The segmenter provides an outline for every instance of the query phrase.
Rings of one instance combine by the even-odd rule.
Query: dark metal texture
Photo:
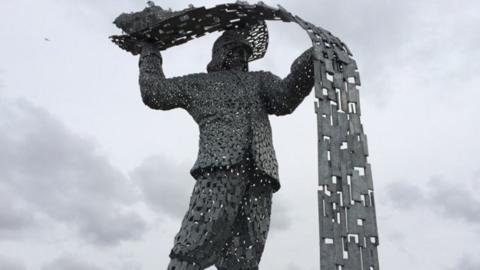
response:
[[[270,221],[272,197],[272,191],[269,178],[257,173],[251,161],[237,164],[226,170],[215,169],[204,173],[198,177],[193,190],[188,210],[182,222],[181,228],[175,237],[174,246],[170,254],[172,260],[169,269],[183,261],[193,265],[198,265],[200,269],[204,269],[214,264],[218,269],[255,269],[259,264],[267,238]],[[175,269],[183,270],[182,266]]]
[[[145,104],[155,109],[170,109],[178,107],[186,109],[200,126],[199,156],[191,174],[198,178],[213,168],[220,170],[228,170],[230,166],[243,162],[251,153],[254,166],[263,174],[275,180],[279,189],[277,165],[271,140],[271,131],[267,114],[290,114],[309,92],[314,84],[315,90],[318,133],[319,190],[320,258],[321,270],[379,270],[377,250],[378,240],[371,169],[367,159],[368,154],[367,139],[360,120],[360,109],[359,92],[360,80],[357,66],[345,44],[329,32],[292,15],[282,8],[274,9],[263,4],[251,5],[241,2],[233,4],[220,5],[210,9],[196,8],[188,10],[188,15],[170,17],[161,24],[130,35],[113,37],[113,41],[121,47],[135,54],[140,52],[139,40],[152,39],[164,49],[177,45],[210,32],[235,28],[246,22],[253,24],[263,20],[280,20],[297,23],[307,32],[313,43],[313,49],[306,52],[293,64],[291,74],[283,80],[268,72],[253,72],[225,71],[195,74],[168,79],[163,76],[160,53],[152,52],[142,53],[140,68],[142,91]]]
[[[194,38],[197,38],[212,32],[240,28],[247,28],[244,26],[250,26],[250,32],[248,35],[247,40],[253,44],[254,53],[250,57],[249,62],[263,57],[266,51],[268,44],[268,36],[263,23],[264,20],[278,20],[282,19],[282,15],[278,10],[261,3],[255,5],[251,5],[245,2],[239,2],[235,3],[218,5],[207,10],[203,7],[186,9],[182,11],[174,12],[169,12],[155,6],[136,13],[120,15],[115,21],[116,25],[128,34],[111,36],[112,41],[121,48],[130,52],[135,55],[140,53],[141,48],[138,41],[146,40],[157,43],[160,50],[164,50],[173,46],[182,44]],[[142,20],[143,17],[147,18]]]
[[[154,109],[167,110],[177,108],[182,108],[189,112],[199,126],[200,134],[198,158],[191,171],[192,176],[196,177],[204,171],[212,167],[223,168],[242,162],[251,154],[256,168],[273,179],[273,183],[275,191],[280,188],[278,173],[278,166],[272,141],[271,126],[268,118],[268,114],[283,115],[292,113],[295,109],[311,91],[314,83],[313,78],[313,50],[309,49],[296,59],[291,67],[291,72],[286,78],[282,79],[270,72],[261,71],[249,72],[230,70],[222,70],[214,72],[191,74],[179,77],[165,78],[162,69],[162,62],[160,53],[153,47],[143,49],[140,61],[140,86],[144,103]]]

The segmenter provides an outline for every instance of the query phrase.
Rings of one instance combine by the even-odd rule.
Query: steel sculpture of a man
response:
[[[214,265],[219,269],[258,269],[268,232],[271,212],[272,194],[280,188],[277,162],[273,146],[269,115],[286,115],[292,113],[295,109],[310,92],[314,84],[313,57],[313,49],[308,49],[293,62],[289,76],[283,79],[267,71],[248,71],[248,62],[252,60],[252,52],[259,49],[246,37],[241,28],[224,31],[214,44],[212,59],[207,68],[207,73],[191,74],[179,77],[165,78],[162,68],[162,57],[157,47],[152,43],[144,42],[141,51],[139,64],[140,72],[139,81],[143,102],[152,109],[168,110],[181,107],[190,114],[199,126],[200,134],[198,159],[191,170],[191,174],[196,180],[188,210],[185,215],[170,254],[169,270],[202,269]]]

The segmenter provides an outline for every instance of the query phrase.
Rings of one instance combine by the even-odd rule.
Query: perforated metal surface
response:
[[[201,270],[214,264],[218,269],[255,269],[259,263],[263,252],[269,229],[272,198],[272,192],[269,178],[255,172],[254,168],[250,162],[237,164],[226,170],[215,169],[204,173],[198,177],[191,198],[189,208],[182,222],[181,228],[175,237],[174,246],[170,255],[172,259],[169,269],[180,261],[185,261],[191,264],[199,265]]]
[[[250,27],[247,39],[252,45],[254,51],[249,60],[251,61],[263,57],[266,51],[268,44],[268,37],[263,20],[276,20],[280,19],[279,14],[276,14],[277,10],[271,8],[264,4],[251,5],[247,3],[238,2],[233,4],[222,4],[209,9],[203,7],[195,8],[191,8],[173,13],[178,15],[173,17],[172,13],[157,7],[148,8],[138,13],[126,14],[120,15],[115,21],[116,25],[124,30],[129,35],[115,35],[111,36],[112,41],[121,48],[135,55],[140,53],[141,49],[139,41],[146,40],[157,43],[160,51],[186,42],[212,32],[239,28],[246,28]]]
[[[144,103],[151,108],[166,110],[177,108],[186,109],[199,126],[200,133],[198,158],[191,171],[192,176],[196,177],[204,171],[212,167],[223,168],[244,161],[251,155],[256,168],[273,179],[274,191],[278,190],[280,186],[278,174],[278,166],[272,141],[271,126],[268,118],[268,114],[283,115],[292,113],[295,109],[310,92],[313,86],[313,64],[312,49],[307,50],[295,60],[291,67],[291,72],[286,78],[282,79],[272,73],[263,71],[249,72],[229,70],[223,70],[214,72],[193,74],[166,79],[163,73],[160,53],[153,47],[143,49],[140,61],[140,86]]]

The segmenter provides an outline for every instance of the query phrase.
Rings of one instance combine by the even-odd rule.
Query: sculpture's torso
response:
[[[153,109],[167,110],[177,108],[182,108],[188,111],[198,124],[200,131],[200,136],[198,157],[190,173],[196,178],[206,171],[213,169],[226,169],[230,166],[243,162],[251,161],[255,171],[273,179],[274,190],[279,190],[278,167],[273,147],[271,130],[268,114],[285,115],[292,113],[295,109],[310,92],[313,86],[313,80],[312,49],[307,50],[295,60],[290,69],[290,73],[283,79],[269,72],[262,71],[248,72],[228,70],[212,71],[208,73],[191,74],[167,79],[163,73],[161,55],[152,48],[148,48],[142,51],[142,56],[140,60],[140,75],[139,79],[143,102]]]
[[[198,158],[190,173],[195,176],[205,169],[231,166],[253,157],[253,163],[257,169],[275,179],[275,188],[278,189],[278,167],[273,147],[270,123],[261,90],[262,86],[258,74],[261,72],[220,71],[206,74],[197,74],[189,75],[190,87],[189,95],[190,105],[187,110],[199,125],[200,133]]]

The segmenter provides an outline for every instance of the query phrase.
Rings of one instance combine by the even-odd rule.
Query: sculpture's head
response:
[[[235,31],[228,30],[224,32],[215,42],[212,51],[212,58],[211,62],[207,65],[207,71],[210,72],[225,70],[235,70],[248,71],[248,59],[252,53],[252,49],[249,43],[239,34]]]
[[[212,51],[212,59],[207,67],[207,71],[210,72],[225,70],[239,70],[248,71],[248,62],[264,57],[268,44],[268,32],[267,27],[264,21],[259,21],[254,24],[249,24],[233,29],[225,31],[215,42]]]

